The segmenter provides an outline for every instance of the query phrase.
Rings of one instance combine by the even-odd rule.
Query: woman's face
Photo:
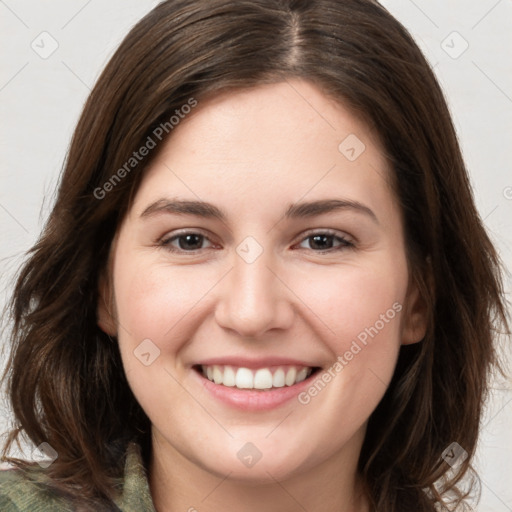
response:
[[[99,322],[103,329],[118,336],[124,368],[133,393],[152,422],[154,443],[171,458],[218,475],[255,481],[278,480],[324,466],[334,467],[358,458],[368,418],[381,399],[392,377],[400,344],[418,342],[425,332],[420,298],[409,282],[401,214],[390,183],[390,170],[379,145],[363,123],[308,82],[293,80],[222,95],[201,103],[178,124],[147,171],[130,210],[120,228],[112,249],[112,290],[101,289],[106,300],[113,291],[116,322],[110,324],[107,312],[100,307]]]

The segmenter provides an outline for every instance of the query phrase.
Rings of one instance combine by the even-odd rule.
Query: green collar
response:
[[[143,464],[139,445],[131,441],[127,447],[127,451],[122,494],[115,502],[122,512],[156,512],[152,500],[147,477],[146,471]]]
[[[76,512],[76,508],[65,498],[56,494],[47,487],[48,479],[44,469],[36,467],[28,475],[16,468],[0,471],[0,511],[5,512],[46,512],[50,510],[54,512]],[[123,487],[114,502],[121,512],[156,512],[151,495],[146,470],[143,463],[140,446],[136,443],[132,442],[127,444],[124,472],[121,483]]]

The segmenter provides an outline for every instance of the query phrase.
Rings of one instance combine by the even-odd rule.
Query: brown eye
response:
[[[354,245],[344,237],[326,232],[322,233],[319,232],[308,236],[301,242],[300,246],[302,247],[311,249],[316,252],[340,250],[349,247],[353,247]],[[305,247],[302,245],[304,242],[308,243],[309,247]]]
[[[188,232],[169,237],[161,241],[160,245],[173,252],[191,252],[200,250],[204,248],[202,244],[209,239],[200,233]]]

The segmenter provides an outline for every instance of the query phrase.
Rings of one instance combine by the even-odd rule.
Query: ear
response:
[[[406,305],[403,318],[402,329],[402,344],[406,345],[416,343],[422,341],[426,333],[428,321],[428,309],[427,302],[421,293],[417,284],[411,281],[406,296]]]
[[[96,309],[96,320],[100,329],[106,334],[110,336],[117,336],[117,328],[113,313],[114,304],[111,284],[103,272],[98,283],[98,303]]]
[[[117,336],[117,325],[115,311],[115,306],[113,284],[113,256],[117,242],[117,238],[118,234],[116,233],[111,243],[109,253],[105,267],[102,269],[98,283],[98,298],[96,315],[97,317],[97,324],[103,332],[113,337]]]
[[[117,336],[117,328],[113,312],[114,306],[112,286],[104,272],[99,278],[98,288],[97,319],[97,323],[101,330],[110,336],[114,337]]]

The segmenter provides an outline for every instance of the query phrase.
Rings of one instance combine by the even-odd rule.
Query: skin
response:
[[[292,80],[205,99],[175,128],[148,169],[129,212],[122,223],[111,248],[110,273],[102,284],[98,320],[102,330],[118,337],[125,372],[135,396],[151,420],[153,448],[149,482],[157,511],[207,511],[230,510],[283,512],[295,510],[361,512],[369,509],[356,468],[369,417],[380,401],[392,377],[400,345],[421,341],[425,331],[425,307],[409,276],[401,212],[389,183],[390,171],[379,144],[363,122],[308,81]],[[395,305],[401,308],[363,347],[324,388],[305,405],[294,399],[270,411],[243,411],[218,401],[204,388],[191,366],[201,360],[218,356],[293,357],[327,369],[349,350],[357,336]],[[226,221],[164,212],[141,217],[146,207],[163,198],[209,201],[226,212]],[[337,199],[359,202],[371,210],[377,219],[351,207],[306,218],[284,219],[285,210],[292,202]],[[174,252],[162,243],[180,230],[206,235],[191,251]],[[147,367],[133,353],[143,339],[150,339],[160,350],[159,356]],[[249,264],[235,250],[248,235],[255,239],[264,252]],[[352,162],[337,147],[351,133],[365,144],[365,150]],[[236,454],[248,441],[254,444],[263,456],[253,467],[243,465]],[[310,235],[334,231],[323,254]],[[179,239],[169,245],[180,251]],[[341,244],[337,235],[354,245]]]

